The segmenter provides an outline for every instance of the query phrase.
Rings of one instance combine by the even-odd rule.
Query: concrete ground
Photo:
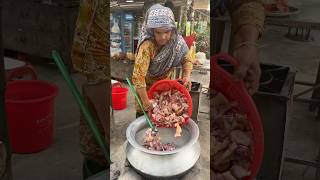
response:
[[[320,56],[319,52],[320,46],[320,33],[317,31],[312,31],[312,35],[315,41],[309,42],[299,42],[290,40],[282,36],[287,32],[287,28],[271,27],[269,25],[266,29],[263,37],[259,44],[262,47],[260,51],[261,57],[261,61],[267,63],[272,63],[285,65],[289,65],[297,70],[296,80],[303,81],[314,82],[317,74],[317,69],[320,62]],[[315,119],[315,114],[308,110],[309,105],[304,103],[294,101],[292,104],[289,116],[288,131],[286,135],[284,151],[285,156],[287,156],[307,160],[315,160],[320,147],[320,133],[319,135],[320,127],[320,120]],[[283,175],[282,179],[287,180],[315,180],[315,168],[302,165],[294,164],[285,161],[283,169]],[[297,94],[308,87],[299,85],[295,85],[293,94]],[[310,93],[302,97],[311,97]]]
[[[78,132],[79,122],[79,112],[77,104],[58,70],[54,68],[45,66],[34,66],[39,76],[39,79],[48,81],[55,84],[59,87],[59,94],[56,99],[55,104],[54,131],[54,137],[53,144],[47,149],[41,152],[32,154],[13,154],[12,158],[13,176],[14,180],[55,180],[59,179],[64,180],[80,180],[82,177],[82,157],[79,151],[79,136]],[[81,84],[80,75],[74,74],[73,77],[77,84]]]

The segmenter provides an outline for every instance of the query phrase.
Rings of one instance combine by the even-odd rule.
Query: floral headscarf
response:
[[[182,36],[178,34],[175,22],[173,13],[170,8],[165,7],[159,4],[154,4],[156,5],[151,6],[147,12],[145,19],[143,23],[137,49],[138,50],[140,46],[145,40],[154,38],[153,28],[167,28],[172,30],[171,38],[168,43],[164,46],[154,60],[150,62],[148,73],[148,76],[153,77],[161,76],[167,72],[173,67],[176,67],[180,65],[183,59],[188,52],[188,48]]]

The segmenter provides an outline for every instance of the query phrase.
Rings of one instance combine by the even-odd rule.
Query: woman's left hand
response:
[[[259,86],[259,82],[261,73],[259,60],[258,57],[258,52],[257,47],[253,46],[243,46],[234,51],[234,57],[239,60],[240,64],[240,65],[236,70],[234,74],[234,76],[235,80],[240,81],[238,80],[243,80],[245,84],[249,94],[252,95],[258,91]]]
[[[190,76],[186,76],[182,78],[182,80],[183,86],[185,86],[190,92],[191,88],[191,83],[192,85]]]
[[[238,81],[243,80],[245,84],[249,94],[252,95],[257,92],[259,88],[260,78],[261,73],[259,59],[259,54],[256,42],[259,36],[259,32],[256,26],[250,25],[243,25],[238,31],[235,35],[234,40],[235,45],[234,48],[233,55],[238,61],[239,59],[240,66],[235,70],[234,75],[234,79]]]

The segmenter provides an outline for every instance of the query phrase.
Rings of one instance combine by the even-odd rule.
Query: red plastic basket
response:
[[[246,113],[252,130],[254,143],[253,144],[253,161],[251,167],[251,175],[243,179],[246,180],[251,180],[255,178],[260,167],[262,162],[264,149],[264,140],[263,129],[260,116],[258,112],[254,102],[248,94],[243,82],[242,81],[238,82],[233,81],[231,75],[219,66],[217,64],[217,60],[223,60],[227,62],[236,67],[239,67],[239,62],[229,55],[224,53],[220,53],[212,57],[211,59],[214,65],[213,68],[213,76],[212,78],[214,90],[215,90],[221,93],[230,101],[236,101],[239,105],[237,110],[243,113]]]
[[[152,99],[153,97],[154,92],[156,92],[167,91],[171,89],[175,89],[179,91],[185,95],[187,99],[187,102],[189,107],[188,110],[188,114],[190,118],[192,116],[192,99],[190,95],[188,90],[176,80],[161,80],[152,85],[148,92],[148,98]],[[189,118],[185,118],[185,122],[184,124],[188,123],[189,119]],[[152,119],[153,122],[156,120]],[[150,116],[151,118],[153,117],[151,116]]]

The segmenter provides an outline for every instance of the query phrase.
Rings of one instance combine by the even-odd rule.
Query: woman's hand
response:
[[[234,51],[233,55],[240,63],[240,65],[236,70],[234,74],[234,79],[237,81],[243,80],[245,84],[249,94],[252,95],[258,91],[261,72],[260,67],[258,56],[258,52],[257,47],[251,44],[252,45],[244,45],[238,48]]]
[[[152,111],[154,107],[154,101],[152,100],[147,100],[147,101],[143,103],[144,110],[147,111]]]
[[[191,79],[191,71],[193,70],[189,69],[191,70],[187,69],[185,69],[183,70],[182,85],[185,86],[190,92],[191,88],[191,84],[192,86]]]
[[[182,80],[183,86],[185,86],[190,92],[191,88],[191,84],[192,85],[190,76],[185,76],[187,77],[183,77]]]
[[[141,102],[144,110],[147,111],[152,110],[153,108],[153,103],[154,101],[149,99],[148,97],[146,88],[137,88],[136,90],[138,94],[140,97]]]
[[[233,56],[239,61],[240,65],[235,71],[234,76],[234,80],[243,80],[245,84],[249,94],[252,95],[258,91],[261,71],[259,61],[258,50],[256,42],[259,36],[259,31],[255,26],[249,25],[244,25],[236,32],[234,39]]]

